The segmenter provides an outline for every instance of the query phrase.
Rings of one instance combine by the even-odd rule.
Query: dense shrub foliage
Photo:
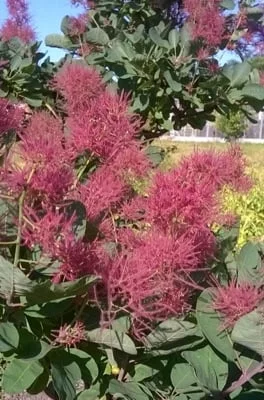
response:
[[[93,2],[72,2],[84,5],[86,11],[79,18],[65,17],[60,25],[63,35],[53,34],[46,37],[46,45],[67,49],[71,53],[83,58],[90,65],[95,65],[103,75],[106,81],[115,82],[119,90],[125,90],[131,97],[133,111],[139,112],[145,123],[142,134],[148,137],[157,136],[173,128],[179,129],[189,123],[195,128],[201,129],[207,120],[214,120],[216,111],[223,115],[240,112],[251,118],[255,110],[261,110],[264,97],[264,88],[259,86],[260,75],[255,66],[247,61],[248,49],[257,49],[261,52],[261,33],[263,29],[263,8],[250,1],[221,1],[211,0],[206,2],[190,0],[179,1],[122,1],[118,0],[110,2],[101,0]],[[219,50],[239,54],[244,62],[222,66]]]
[[[4,394],[18,394],[26,391],[33,395],[46,391],[50,396],[61,400],[108,399],[148,400],[157,399],[196,400],[201,399],[263,399],[264,344],[263,299],[264,295],[263,242],[249,242],[237,251],[239,231],[237,218],[232,209],[223,212],[223,191],[242,197],[254,190],[244,157],[239,147],[231,145],[226,152],[197,151],[185,158],[173,169],[163,172],[156,168],[163,158],[157,147],[138,139],[146,128],[144,114],[136,115],[133,95],[117,90],[82,58],[66,57],[58,66],[46,61],[40,65],[41,54],[37,52],[38,45],[30,43],[34,33],[30,28],[27,4],[25,0],[8,0],[10,18],[1,29],[0,56],[0,82],[1,86],[0,113],[1,163],[0,174],[0,314],[1,389]],[[139,3],[121,2],[116,9],[104,2],[101,11],[94,10],[88,23],[86,17],[64,20],[65,40],[69,40],[73,50],[81,47],[76,38],[81,32],[109,39],[101,26],[101,12],[106,14],[105,27],[109,26],[107,17],[126,25],[128,15],[146,18],[150,26],[142,31],[144,40],[166,59],[168,54],[161,53],[160,47],[169,51],[167,38],[179,52],[177,39],[187,20],[193,27],[192,34],[216,47],[222,38],[211,37],[199,24],[211,15],[215,17],[214,29],[224,35],[224,16],[219,14],[219,2],[210,2],[208,10],[189,1],[175,2],[160,9],[160,4],[138,10]],[[226,99],[231,92],[241,100],[222,104],[248,108],[249,103],[257,109],[263,107],[263,92],[249,63],[242,64],[219,74]],[[184,100],[185,122],[192,122],[188,104]],[[203,96],[211,101],[218,88],[216,84],[209,95],[206,88]],[[183,85],[177,89],[169,77],[166,82],[185,97]],[[165,27],[168,21],[178,26],[173,32]],[[178,73],[186,82],[190,71]],[[232,2],[224,1],[221,7],[229,8]],[[158,26],[165,30],[164,38],[160,36]],[[214,106],[201,117],[209,117]],[[162,62],[159,68],[163,75],[165,66]],[[88,1],[74,1],[85,6]],[[112,46],[116,36],[114,31],[111,40]],[[253,87],[255,98],[248,93]],[[190,104],[196,94],[190,93]],[[189,65],[187,59],[180,67]],[[183,47],[190,45],[189,38]],[[114,51],[119,48],[115,41]]]

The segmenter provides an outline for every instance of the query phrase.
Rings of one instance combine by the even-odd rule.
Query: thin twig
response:
[[[243,373],[242,374],[238,380],[232,383],[232,385],[224,391],[224,394],[232,393],[234,391],[244,384],[248,382],[252,377],[259,373],[264,372],[264,364],[262,361],[256,368],[249,372]]]
[[[13,196],[2,194],[0,192],[0,198],[6,199],[15,200],[15,197]]]
[[[46,108],[51,112],[56,119],[59,119],[58,115],[56,113],[52,107],[47,103],[45,103]]]
[[[89,157],[85,163],[79,170],[77,174],[77,176],[74,182],[73,187],[75,188],[77,184],[80,180],[80,179],[82,176],[84,172],[88,166],[91,160],[92,156],[90,157]]]
[[[6,246],[14,244],[18,243],[17,242],[17,240],[13,240],[15,241],[4,242],[0,242],[0,246]]]
[[[83,312],[85,307],[87,304],[89,296],[87,295],[85,295],[84,299],[80,308],[76,315],[71,322],[70,325],[73,326],[75,322],[79,320]]]
[[[10,295],[8,301],[10,305],[12,302],[13,293],[14,289],[14,269],[18,267],[20,255],[21,242],[22,238],[22,231],[23,211],[23,207],[26,194],[26,186],[19,198],[18,203],[19,208],[18,211],[18,225],[17,234],[16,245],[15,249],[14,262],[12,268],[12,286]],[[34,167],[30,173],[26,183],[28,185],[35,171]]]
[[[22,229],[23,211],[23,206],[25,198],[26,192],[24,189],[19,199],[18,205],[19,205],[18,225],[17,238],[15,251],[14,262],[14,267],[15,269],[18,265],[20,256],[21,238]]]
[[[19,259],[19,263],[24,263],[35,264],[39,264],[39,261],[30,260],[24,259]]]

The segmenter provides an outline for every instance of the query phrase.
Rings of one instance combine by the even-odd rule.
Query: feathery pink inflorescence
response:
[[[28,3],[26,0],[6,0],[9,15],[8,19],[4,23],[0,30],[0,35],[3,40],[7,41],[14,37],[18,37],[19,38],[26,43],[30,42],[34,40],[36,36],[34,31],[30,24],[30,19]]]
[[[44,202],[52,203],[61,200],[68,193],[74,182],[75,176],[71,166],[58,162],[57,163],[44,165],[46,166],[38,169],[34,172],[30,181],[27,186],[33,192],[31,195],[41,199]]]
[[[235,189],[241,191],[247,191],[250,187],[252,183],[249,176],[245,175],[245,169],[247,165],[246,160],[242,152],[240,147],[236,145],[232,145],[225,151],[220,152],[215,150],[203,151],[194,151],[190,156],[183,158],[179,165],[179,173],[183,178],[183,180],[187,179],[193,182],[197,181],[206,184],[210,184],[213,190],[219,190],[225,185],[231,186]]]
[[[181,161],[176,169],[165,173],[157,173],[147,201],[147,218],[151,222],[158,225],[162,229],[184,229],[185,225],[188,230],[190,226],[205,226],[211,224],[217,216],[218,209],[217,194],[225,185],[229,185],[238,190],[247,190],[250,186],[250,180],[244,173],[245,167],[245,163],[240,150],[236,146],[223,153],[211,151],[195,152]]]
[[[25,220],[22,231],[22,236],[24,243],[28,245],[31,248],[37,245],[40,245],[46,255],[47,254],[51,255],[56,253],[57,246],[57,242],[64,238],[72,235],[72,224],[75,218],[66,219],[63,213],[60,213],[51,209],[33,208],[29,206],[25,206],[24,209]]]
[[[104,160],[113,159],[118,155],[120,151],[124,151],[134,138],[138,132],[139,126],[139,119],[128,113],[128,104],[127,99],[123,96],[104,91],[91,102],[84,112],[75,113],[74,117],[69,117],[68,122],[68,126],[72,134],[72,146],[80,153],[88,150],[98,157]]]
[[[262,289],[258,288],[249,282],[238,283],[232,279],[228,286],[221,286],[217,287],[213,293],[214,299],[212,305],[214,309],[220,313],[223,319],[223,328],[232,328],[235,324],[238,319],[257,308],[260,303],[264,298],[264,294]]]
[[[98,262],[97,256],[94,247],[81,241],[76,239],[73,233],[67,235],[61,240],[57,242],[55,251],[53,255],[60,263],[58,270],[53,278],[53,283],[58,283],[64,281],[71,281],[76,279],[82,276],[96,273]]]
[[[224,17],[220,12],[220,0],[210,0],[206,1],[202,0],[184,0],[184,6],[189,16],[188,22],[189,22],[191,28],[193,39],[202,39],[210,46],[215,46],[219,45],[223,37],[225,29],[225,21]]]
[[[185,231],[195,226],[199,228],[207,226],[210,224],[215,214],[216,201],[214,197],[215,191],[214,185],[206,184],[197,179],[194,183],[192,179],[188,179],[188,173],[178,168],[167,173],[158,173],[154,179],[154,183],[150,190],[148,198],[146,202],[146,220],[157,226],[165,232],[176,231]]]
[[[65,64],[56,75],[53,84],[54,88],[63,96],[68,114],[72,117],[76,115],[80,116],[90,108],[92,101],[105,91],[105,87],[99,74],[95,69],[87,67],[78,63],[74,63],[70,64]]]
[[[59,261],[59,266],[57,271],[53,278],[53,283],[58,283],[65,280],[70,281],[78,278],[81,276],[93,273],[94,269],[97,264],[97,256],[92,246],[76,239],[72,226],[76,219],[75,215],[67,219],[64,214],[50,209],[37,211],[30,207],[25,207],[25,215],[26,219],[22,231],[22,237],[25,244],[32,248],[36,245],[39,245],[45,255]]]
[[[81,14],[77,17],[69,17],[68,27],[69,35],[70,36],[78,36],[82,35],[85,31],[86,29],[87,19],[87,15],[85,14]]]
[[[59,159],[68,162],[70,159],[70,155],[64,145],[65,138],[62,129],[63,127],[60,121],[46,112],[37,112],[31,118],[30,123],[21,135],[21,139],[25,153],[25,157],[37,164],[45,165],[49,162],[55,162]]]
[[[85,327],[84,323],[80,321],[76,321],[73,326],[69,325],[66,324],[62,326],[57,330],[52,330],[52,334],[54,338],[54,343],[68,347],[74,346],[72,347],[74,347],[82,341],[86,340]]]
[[[148,172],[150,168],[150,161],[146,157],[146,156],[140,148],[139,142],[131,139],[125,148],[117,154],[115,154],[115,157],[112,163],[112,167],[116,172],[120,176],[127,177],[125,176],[140,177],[144,177]]]
[[[33,114],[27,127],[19,133],[20,140],[17,144],[15,162],[7,157],[2,176],[9,193],[19,194],[22,190],[26,191],[22,232],[23,243],[30,248],[38,244],[43,254],[58,262],[58,267],[52,279],[55,283],[73,280],[87,274],[99,275],[103,279],[95,291],[95,299],[103,311],[107,305],[109,316],[121,309],[131,313],[135,333],[140,335],[140,331],[157,322],[174,316],[183,315],[190,310],[194,293],[202,288],[194,280],[194,274],[208,275],[208,261],[213,258],[216,248],[216,240],[209,226],[220,217],[218,193],[226,184],[238,190],[246,190],[249,186],[249,181],[245,174],[245,163],[239,148],[233,147],[226,152],[218,153],[213,151],[197,152],[183,159],[174,170],[154,174],[137,138],[140,127],[140,118],[128,112],[129,102],[125,96],[112,93],[107,89],[96,71],[77,63],[65,65],[56,76],[53,85],[60,94],[66,121],[65,128],[59,120],[44,112]],[[95,238],[77,238],[74,233],[73,226],[78,216],[66,217],[62,206],[68,198],[78,200],[85,206],[88,223],[96,225]],[[131,185],[131,179],[146,178],[150,181],[147,195],[138,196]],[[83,165],[77,170],[80,156],[85,158],[86,171],[82,171]]]
[[[125,95],[119,96],[108,91],[105,87],[98,72],[91,68],[78,64],[66,64],[59,72],[56,76],[54,82],[54,87],[63,95],[65,102],[65,106],[68,112],[67,125],[71,133],[70,141],[77,154],[87,151],[105,160],[111,157],[111,160],[128,147],[132,149],[139,146],[135,142],[131,142],[138,132],[140,125],[139,118],[128,112],[128,101]]]
[[[17,130],[21,128],[21,124],[23,120],[24,113],[22,108],[17,104],[12,104],[9,100],[5,99],[0,99],[0,135],[4,134],[10,131],[11,130]]]
[[[14,163],[7,158],[5,165],[5,169],[10,183],[12,182],[13,191],[20,191],[23,186],[27,186],[28,188],[36,198],[48,199],[53,200],[61,198],[71,186],[74,180],[74,176],[71,163],[72,154],[66,149],[64,144],[65,140],[61,123],[46,112],[39,112],[32,116],[29,124],[20,135],[21,140],[17,149],[16,157],[20,158],[20,164]]]
[[[102,272],[103,281],[107,287],[108,299],[109,304],[115,304],[121,302],[122,307],[130,312],[134,321],[159,321],[167,318],[173,315],[180,315],[184,312],[189,309],[190,305],[188,301],[193,290],[193,283],[190,277],[191,272],[196,270],[199,262],[199,252],[193,244],[191,239],[186,238],[185,236],[177,237],[172,237],[159,233],[153,233],[147,234],[141,238],[132,238],[130,233],[128,244],[134,243],[134,248],[126,250],[113,260]]]
[[[103,166],[98,168],[88,181],[79,187],[80,193],[80,199],[86,207],[87,214],[90,219],[94,220],[102,215],[102,216],[115,206],[117,206],[124,197],[128,189],[112,168],[107,166]]]

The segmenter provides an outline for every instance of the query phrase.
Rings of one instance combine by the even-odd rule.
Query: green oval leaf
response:
[[[110,382],[109,387],[109,393],[116,396],[121,395],[122,395],[122,398],[132,400],[149,400],[149,395],[147,394],[148,392],[146,388],[146,393],[140,385],[134,382],[120,382],[116,380],[112,379]]]
[[[212,301],[213,289],[207,289],[202,292],[197,301],[196,310],[196,315],[198,323],[203,333],[210,343],[221,353],[229,360],[234,361],[235,355],[233,348],[233,343],[230,336],[227,331],[222,329],[221,324],[221,320],[219,314],[213,310],[211,305]]]
[[[19,332],[20,334],[20,338],[19,345],[17,350],[18,358],[26,361],[27,360],[39,360],[45,357],[53,348],[51,345],[39,339],[34,335],[25,329],[21,329]]]
[[[5,352],[13,350],[17,348],[19,343],[19,335],[18,331],[13,323],[7,322],[3,323],[0,323],[0,352]]]
[[[178,82],[173,79],[169,70],[168,70],[164,72],[164,77],[166,80],[169,86],[173,91],[178,92],[182,90],[182,85]]]
[[[223,68],[223,75],[229,79],[231,87],[238,87],[242,85],[248,80],[249,76],[250,73],[252,69],[251,65],[247,62],[241,62],[243,63],[238,63],[234,65],[228,65]]]
[[[264,99],[264,87],[261,86],[257,84],[251,83],[253,84],[248,84],[241,90],[241,94],[245,96],[254,98],[258,100],[263,101]]]
[[[189,388],[189,387],[197,382],[197,378],[195,376],[194,370],[192,366],[186,363],[178,363],[173,366],[170,377],[173,386],[176,391],[179,389],[184,389]]]
[[[146,337],[145,341],[146,347],[156,347],[165,346],[166,344],[176,342],[182,339],[184,339],[188,336],[193,336],[198,333],[197,326],[191,322],[185,321],[180,321],[172,319],[160,323],[157,328]]]
[[[69,349],[69,351],[72,356],[73,354],[73,358],[79,366],[82,374],[83,380],[91,382],[95,382],[98,376],[99,372],[98,367],[95,361],[91,356],[91,355],[81,350],[73,348]]]
[[[106,32],[102,29],[98,27],[97,27],[89,29],[90,30],[85,33],[85,39],[89,42],[95,43],[100,45],[104,45],[108,44],[110,40],[109,37]]]
[[[149,31],[149,36],[150,38],[157,46],[162,47],[168,49],[170,48],[169,44],[167,40],[162,39],[155,27],[151,27]]]
[[[47,387],[49,380],[49,372],[48,370],[44,370],[42,374],[38,376],[31,386],[27,389],[27,392],[32,395],[35,395],[40,393],[44,391]]]
[[[228,375],[228,364],[221,360],[210,346],[206,346],[206,347],[192,351],[186,351],[181,354],[186,360],[194,369],[197,377],[202,385],[212,391],[222,390],[226,383]]]
[[[41,107],[41,106],[43,102],[43,100],[38,98],[29,97],[25,97],[25,96],[23,97],[26,102],[33,107],[37,107],[35,108]]]
[[[102,329],[98,328],[87,332],[87,340],[96,343],[120,350],[128,354],[136,355],[137,351],[134,343],[130,337],[123,332],[119,332],[109,329]]]
[[[231,335],[233,340],[238,343],[254,351],[264,357],[264,319],[262,311],[255,310],[239,319],[235,325]]]
[[[262,268],[261,263],[261,258],[259,254],[257,245],[249,242],[244,245],[241,250],[237,258],[237,263],[238,279],[240,282],[251,281],[254,283],[261,283],[260,280],[261,273],[260,269]]]
[[[79,367],[71,355],[62,350],[53,353],[51,361],[51,373],[53,385],[57,394],[61,400],[74,400],[76,397],[76,384],[81,378],[81,372]]]
[[[179,30],[178,32],[176,29],[172,29],[169,33],[168,37],[169,43],[172,48],[176,49],[177,46],[179,42],[180,38]]]
[[[220,4],[221,7],[225,9],[232,10],[235,8],[235,2],[232,0],[222,0]]]
[[[20,55],[16,55],[11,59],[10,66],[10,71],[13,72],[19,68],[22,62],[22,57]]]
[[[97,384],[92,386],[88,389],[83,391],[79,394],[77,399],[80,400],[98,400],[100,397],[101,389],[99,384],[97,382]]]
[[[71,17],[67,15],[62,19],[60,28],[63,34],[65,35],[69,35],[71,32]]]
[[[161,371],[164,367],[163,363],[157,358],[154,358],[148,362],[143,364],[139,364],[135,365],[135,373],[133,376],[132,380],[135,382],[140,382],[146,379],[152,378],[153,380],[154,375],[155,375]]]
[[[75,44],[66,36],[59,34],[50,34],[45,37],[45,45],[48,47],[52,47],[64,49],[73,50],[78,48],[79,46],[79,44]]]
[[[31,386],[38,377],[38,376],[42,374],[44,370],[43,366],[37,361],[32,361],[28,362],[21,360],[17,359],[13,359],[4,371],[3,376],[3,392],[10,394],[20,393],[22,392]]]

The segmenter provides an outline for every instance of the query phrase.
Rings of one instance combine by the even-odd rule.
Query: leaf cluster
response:
[[[8,41],[0,41],[0,97],[22,102],[34,108],[39,108],[43,106],[47,103],[51,105],[54,103],[54,95],[50,87],[49,82],[58,66],[50,61],[49,57],[45,58],[45,53],[40,52],[39,49],[41,43],[37,42],[32,44],[26,44],[18,38],[13,38]]]
[[[177,130],[189,123],[193,128],[202,129],[206,122],[215,120],[215,111],[226,116],[240,112],[251,120],[254,112],[262,109],[264,98],[264,89],[258,85],[259,81],[259,74],[252,63],[244,62],[227,65],[223,68],[219,66],[215,55],[218,49],[211,49],[205,58],[200,59],[198,55],[205,45],[198,40],[193,40],[187,24],[180,28],[174,27],[161,11],[154,8],[147,1],[113,2],[102,1],[96,4],[95,8],[88,11],[88,19],[86,31],[77,37],[71,37],[70,32],[70,19],[67,15],[63,20],[61,27],[63,35],[47,35],[46,40],[47,45],[66,49],[73,53],[88,44],[90,49],[88,54],[82,54],[85,61],[99,69],[104,76],[105,81],[110,82],[116,86],[119,91],[124,91],[130,94],[132,103],[131,109],[140,114],[145,122],[145,136],[158,136],[167,131],[174,129]],[[221,7],[231,10],[234,6],[233,2],[223,2]],[[227,44],[223,43],[223,50]]]

